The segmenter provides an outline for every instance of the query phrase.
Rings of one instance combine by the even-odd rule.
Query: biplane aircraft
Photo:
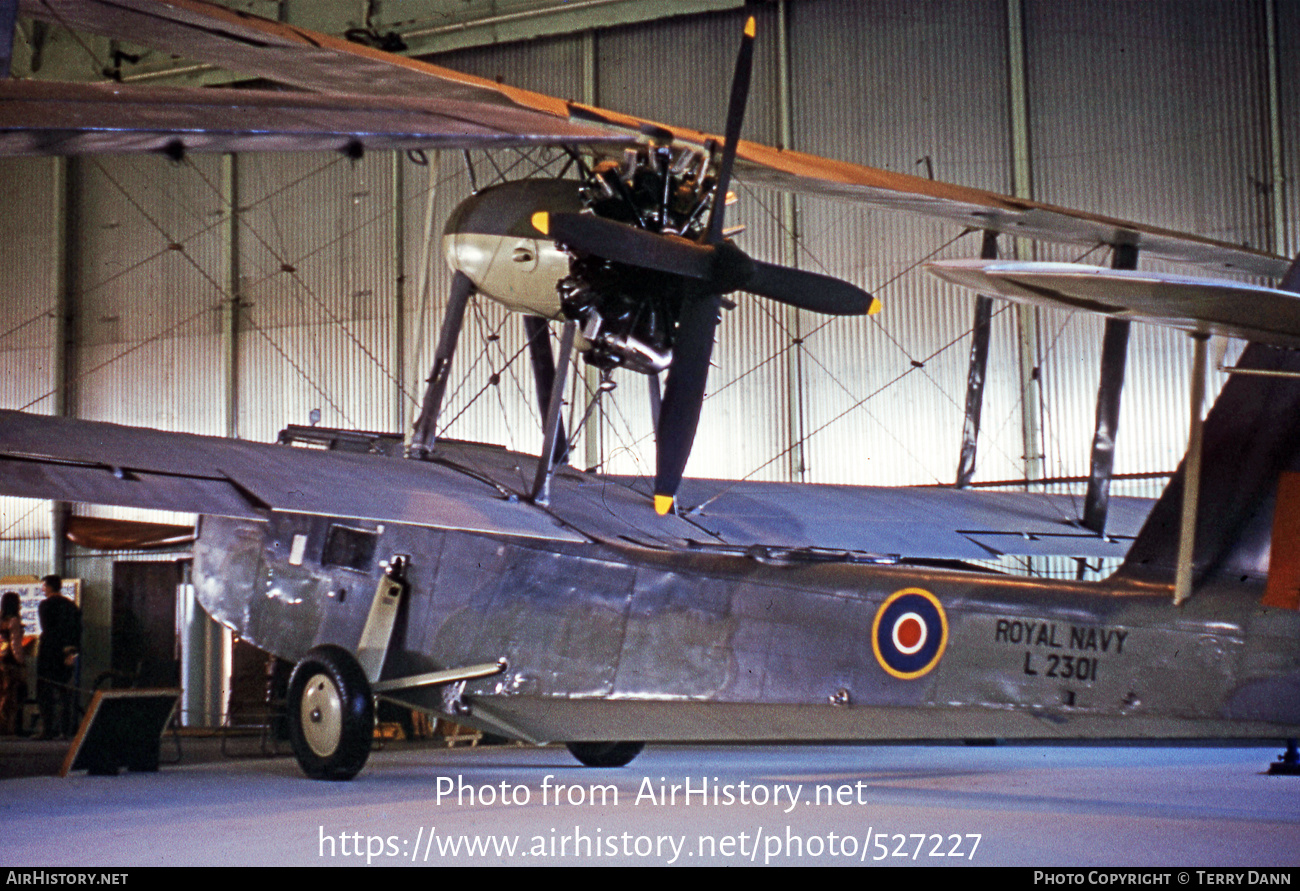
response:
[[[751,18],[743,36],[723,135],[716,137],[540,95],[194,0],[21,0],[20,13],[74,30],[111,35],[298,88],[301,92],[133,87],[7,80],[0,84],[0,152],[11,154],[228,151],[558,145],[570,150],[579,179],[517,181],[476,192],[453,215],[443,243],[455,280],[421,416],[404,456],[359,433],[362,452],[303,449],[0,411],[0,493],[199,513],[195,582],[204,608],[246,640],[296,664],[288,694],[295,754],[310,777],[350,779],[368,759],[376,695],[527,742],[564,741],[585,765],[625,765],[648,740],[858,740],[887,738],[1290,737],[1300,735],[1300,470],[1300,273],[1282,258],[1213,240],[740,141],[755,34]],[[889,206],[996,233],[1114,249],[1116,270],[976,260],[936,265],[935,273],[985,292],[1100,312],[1119,326],[1132,319],[1251,339],[1183,463],[1153,508],[1106,498],[1104,470],[1079,523],[1064,524],[1017,493],[818,486],[682,479],[701,410],[720,308],[734,290],[829,314],[873,314],[879,301],[846,281],[755,260],[729,239],[723,212],[733,171],[763,185]],[[439,410],[467,299],[477,292],[527,314],[546,435],[540,458],[437,437]],[[656,422],[658,462],[652,486],[568,468],[559,397],[576,351],[598,369],[667,376]],[[1075,555],[1128,556],[1102,583],[1009,577],[976,565],[1008,517],[1035,548],[1066,539]],[[1275,289],[1133,272],[1140,253],[1284,281]],[[549,347],[548,320],[564,323],[558,364]]]

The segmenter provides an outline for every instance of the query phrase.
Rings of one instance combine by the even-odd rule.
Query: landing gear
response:
[[[571,742],[566,745],[573,756],[584,765],[590,767],[623,767],[638,755],[644,747],[644,742]]]
[[[304,773],[314,779],[349,780],[360,771],[368,759],[374,728],[374,705],[369,683],[356,659],[342,647],[327,645],[314,648],[297,664],[290,679],[288,697],[291,740],[294,752]]]
[[[1297,748],[1297,740],[1292,738],[1287,740],[1287,749],[1270,767],[1266,773],[1272,775],[1300,775],[1300,752]]]

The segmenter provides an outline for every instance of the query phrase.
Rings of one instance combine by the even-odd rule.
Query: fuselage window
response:
[[[339,566],[366,572],[372,564],[376,548],[378,535],[374,532],[337,525],[332,525],[328,532],[321,561],[323,565]]]

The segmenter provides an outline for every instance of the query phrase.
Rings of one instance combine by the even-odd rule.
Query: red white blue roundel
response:
[[[890,675],[902,679],[913,679],[928,673],[938,663],[946,646],[948,634],[946,616],[940,603],[931,593],[919,588],[907,588],[894,593],[878,608],[872,627],[872,646],[878,662]]]

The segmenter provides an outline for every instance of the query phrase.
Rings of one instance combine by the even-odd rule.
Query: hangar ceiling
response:
[[[744,0],[574,0],[558,3],[553,0],[216,0],[220,5],[323,33],[339,35],[401,55],[424,57],[452,51],[628,25],[659,19],[736,9],[744,5]],[[239,80],[238,76],[210,65],[198,64],[129,43],[89,35],[72,36],[66,32],[22,21],[14,62],[14,76],[59,80],[101,80],[107,72],[120,81],[178,85],[217,85]]]

